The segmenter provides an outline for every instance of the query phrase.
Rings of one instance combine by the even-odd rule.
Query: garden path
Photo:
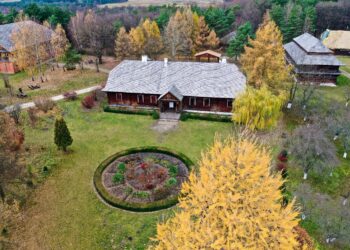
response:
[[[78,95],[79,95],[91,92],[100,88],[102,87],[98,85],[96,86],[94,86],[82,89],[75,91],[77,94]],[[19,105],[21,109],[25,109],[30,108],[35,106],[35,103],[33,102],[29,102],[20,104]],[[59,101],[64,99],[65,98],[62,93],[61,95],[54,96],[50,98],[51,100],[55,101]],[[13,110],[15,106],[13,105],[9,106],[8,105],[5,109],[6,112],[9,112]]]
[[[163,133],[173,130],[175,130],[178,126],[180,115],[181,114],[173,113],[160,113],[160,117],[158,121],[152,126],[152,129],[156,131],[156,132]]]

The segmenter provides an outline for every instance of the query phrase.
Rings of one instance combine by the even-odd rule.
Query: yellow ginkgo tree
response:
[[[203,155],[199,163],[199,173],[192,172],[188,182],[184,183],[182,189],[182,197],[179,204],[179,209],[172,218],[158,225],[156,238],[152,248],[172,250],[179,249],[260,249],[278,250],[283,249],[298,249],[297,235],[293,228],[298,225],[298,212],[294,209],[294,201],[285,207],[281,207],[282,194],[279,188],[284,182],[279,174],[271,174],[270,169],[271,159],[268,150],[260,145],[253,138],[246,136],[231,137],[224,141],[216,140],[213,146]]]

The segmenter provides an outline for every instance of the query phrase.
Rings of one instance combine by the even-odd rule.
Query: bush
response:
[[[341,75],[337,77],[337,85],[339,86],[343,86],[350,85],[350,78],[347,77],[343,75]]]
[[[282,162],[287,162],[288,160],[288,154],[286,150],[282,150],[279,154],[278,156],[278,160]]]
[[[204,120],[211,121],[228,122],[232,122],[230,116],[219,115],[211,114],[203,114],[191,113],[183,112],[185,113],[181,113],[180,119],[181,121],[185,121],[189,119]]]
[[[166,187],[171,187],[176,185],[177,183],[177,182],[176,178],[172,177],[168,179],[165,184]]]
[[[69,101],[73,101],[77,99],[77,93],[74,91],[70,91],[72,92],[67,92],[62,95],[64,96],[65,100]]]
[[[158,112],[154,110],[152,113],[152,118],[156,120],[159,119],[160,116]]]
[[[92,109],[93,108],[95,103],[94,97],[93,95],[89,95],[85,97],[84,98],[81,103],[82,103],[83,106],[88,109]]]
[[[34,107],[33,109],[32,107],[28,109],[27,112],[30,123],[32,127],[34,127],[37,121],[36,111]]]
[[[114,183],[122,183],[124,180],[124,174],[117,172],[113,177],[112,179]]]
[[[138,191],[134,193],[133,194],[134,197],[143,198],[148,198],[149,197],[149,193],[144,191]]]
[[[117,169],[118,167],[118,171],[121,173],[125,173],[126,169],[126,164],[124,163],[119,163]]]
[[[105,92],[101,91],[101,89],[98,89],[94,91],[93,94],[95,101],[96,101],[100,102],[105,100],[107,95],[106,94]]]
[[[119,113],[124,114],[128,114],[145,115],[153,115],[153,110],[141,109],[128,109],[120,107],[115,107],[105,106],[104,108],[104,112]]]
[[[171,177],[176,177],[178,173],[178,167],[175,165],[170,165],[169,168],[169,172]]]
[[[50,110],[52,110],[55,106],[56,105],[54,101],[48,98],[40,98],[34,101],[34,102],[37,108],[45,113],[46,113]]]

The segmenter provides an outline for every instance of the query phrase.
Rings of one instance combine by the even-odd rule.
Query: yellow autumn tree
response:
[[[130,38],[131,49],[133,54],[138,57],[144,53],[145,39],[144,33],[142,27],[140,26],[131,29],[129,34]]]
[[[31,21],[25,17],[21,17],[16,24],[16,28],[11,35],[11,39],[14,45],[14,58],[17,66],[22,70],[26,70],[31,76],[34,81],[34,74],[39,71],[42,82],[43,80],[43,74],[42,63],[50,57],[50,43],[50,39],[51,33],[47,27],[34,23],[36,22]]]
[[[233,104],[233,110],[232,119],[236,122],[247,126],[252,129],[258,129],[262,130],[271,128],[275,126],[281,114],[281,110],[285,100],[285,95],[275,95],[264,85],[261,89],[256,89],[252,87],[248,87],[245,92],[238,96],[235,100]]]
[[[210,49],[216,49],[219,45],[220,40],[219,39],[217,36],[215,31],[213,30],[211,30],[207,38],[207,47]]]
[[[142,27],[144,34],[145,41],[144,48],[144,52],[149,56],[152,58],[157,57],[155,56],[159,54],[163,47],[162,39],[159,28],[156,22],[149,19],[147,19],[143,22]]]
[[[266,84],[272,90],[278,92],[282,89],[287,89],[286,83],[289,82],[290,68],[286,66],[285,59],[285,54],[282,41],[283,41],[281,32],[274,21],[270,20],[269,15],[266,14],[263,22],[257,31],[255,39],[249,39],[249,45],[245,47],[245,51],[242,55],[241,58],[242,67],[247,76],[248,84],[258,88]]]
[[[62,58],[69,46],[69,44],[68,40],[66,36],[65,30],[63,28],[61,24],[57,24],[56,28],[51,37],[51,47],[54,55],[53,55],[57,62]]]
[[[273,175],[270,170],[271,158],[268,150],[260,145],[253,138],[241,135],[239,139],[231,137],[224,142],[217,140],[207,153],[203,154],[199,164],[199,173],[192,172],[187,182],[182,185],[182,197],[179,204],[179,208],[174,217],[158,225],[154,248],[158,250],[197,249],[267,249],[271,250],[290,249],[296,249],[298,245],[295,232],[293,228],[298,225],[298,213],[294,208],[294,201],[282,209],[281,205],[282,195],[279,189],[284,182],[279,174]]]
[[[130,39],[129,35],[126,31],[124,27],[122,27],[120,28],[115,40],[115,54],[117,58],[122,60],[128,56],[129,56],[131,51],[130,43]]]

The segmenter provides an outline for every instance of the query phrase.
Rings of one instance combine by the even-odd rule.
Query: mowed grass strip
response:
[[[206,149],[213,141],[216,133],[226,136],[232,131],[233,125],[229,123],[211,122],[190,120],[185,122],[181,122],[177,130],[164,134],[159,134],[151,129],[155,121],[151,117],[145,116],[105,113],[98,110],[84,111],[79,100],[74,102],[62,102],[58,104],[63,111],[74,141],[69,154],[57,153],[58,164],[46,181],[38,188],[28,201],[23,223],[18,232],[13,233],[13,240],[18,244],[18,248],[33,249],[144,249],[149,242],[149,238],[155,235],[157,223],[172,214],[172,210],[165,210],[153,213],[133,213],[108,207],[100,201],[94,192],[92,184],[93,174],[99,163],[109,156],[121,150],[133,147],[152,145],[163,146],[183,153],[196,163],[199,158],[201,151]],[[25,126],[26,146],[39,145],[49,150],[56,151],[53,141],[53,120],[44,128],[35,129]]]

